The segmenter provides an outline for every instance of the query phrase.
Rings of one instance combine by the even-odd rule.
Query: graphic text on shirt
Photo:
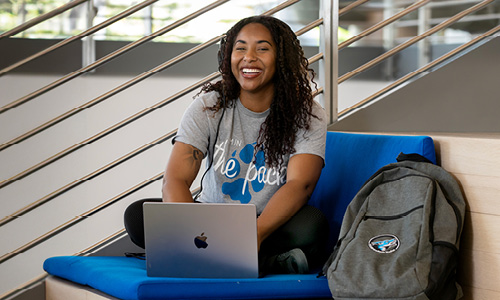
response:
[[[234,181],[226,182],[222,185],[222,192],[227,195],[233,200],[243,203],[250,203],[253,193],[257,193],[263,189],[265,185],[282,185],[285,181],[286,167],[282,168],[281,171],[276,168],[266,168],[264,153],[261,149],[256,154],[254,160],[254,151],[255,143],[248,144],[239,150],[234,150],[228,158],[225,155],[227,140],[217,145],[214,155],[214,170],[220,173],[229,179],[234,179]],[[241,174],[243,170],[246,174]]]

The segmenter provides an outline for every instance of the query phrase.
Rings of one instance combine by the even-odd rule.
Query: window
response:
[[[225,32],[233,24],[243,17],[262,13],[279,4],[284,0],[232,0],[211,11],[205,13],[194,20],[154,39],[154,41],[199,43]],[[208,0],[184,0],[180,1],[166,0],[160,0],[148,7],[144,8],[98,32],[93,36],[97,40],[135,40],[158,30],[209,4]],[[87,1],[63,13],[43,22],[20,33],[15,36],[21,38],[34,38],[63,39],[82,32],[88,28],[89,11]],[[5,32],[31,19],[49,12],[67,3],[69,0],[0,0],[0,32]],[[95,17],[91,19],[92,25],[96,25],[141,2],[132,0],[93,0],[96,11]],[[303,16],[304,7],[299,7],[295,4],[279,13],[279,17],[288,23],[296,30],[313,20],[306,20]],[[307,14],[317,18],[318,12],[318,0],[309,1]],[[313,31],[304,37],[308,44],[313,43],[319,38],[317,31]]]

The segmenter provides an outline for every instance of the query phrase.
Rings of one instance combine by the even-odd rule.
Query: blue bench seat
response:
[[[52,275],[83,285],[89,286],[119,299],[263,299],[321,299],[332,298],[326,277],[318,277],[317,273],[300,275],[270,275],[256,279],[204,279],[158,278],[146,276],[146,261],[129,257],[91,256],[87,257],[73,256],[49,257],[44,263],[44,270]],[[321,209],[329,221],[330,229],[329,248],[332,249],[337,239],[346,207],[366,180],[382,166],[395,162],[398,153],[419,153],[436,164],[436,158],[433,140],[426,136],[381,135],[328,132],[327,139],[325,165],[309,204]]]
[[[325,277],[317,278],[317,274],[293,275],[271,275],[258,279],[192,279],[147,277],[145,261],[130,257],[110,257],[98,256],[94,257],[62,256],[47,259],[44,264],[46,271],[51,274],[79,284],[86,285],[117,298],[130,300],[143,299],[263,299],[287,299],[292,297],[305,299],[316,298],[332,298]]]

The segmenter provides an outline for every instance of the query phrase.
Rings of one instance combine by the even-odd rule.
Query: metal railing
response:
[[[452,17],[433,27],[420,35],[416,36],[405,42],[400,44],[379,56],[367,63],[361,66],[356,69],[345,74],[338,79],[339,84],[356,75],[369,69],[375,65],[388,58],[400,52],[406,48],[417,43],[418,42],[431,35],[456,22],[462,18],[482,8],[496,0],[485,0],[475,5],[458,13]]]
[[[424,66],[415,71],[411,72],[390,84],[384,88],[378,91],[366,98],[360,101],[354,105],[339,112],[339,117],[345,116],[350,113],[383,95],[393,89],[427,71],[449,59],[459,53],[476,44],[482,40],[493,35],[498,32],[500,32],[500,25],[493,28],[485,33],[480,35],[476,37],[470,41],[460,46],[436,59]]]
[[[309,63],[322,62],[324,84],[315,91],[315,95],[323,94],[331,122],[338,117],[342,117],[386,93],[395,87],[423,73],[458,53],[500,30],[500,25],[492,29],[413,72],[406,75],[374,94],[337,114],[336,109],[336,86],[422,40],[495,1],[485,0],[445,20],[421,34],[402,43],[358,68],[337,78],[335,67],[337,63],[338,51],[345,48],[428,4],[431,0],[422,0],[412,4],[396,14],[376,24],[344,42],[332,46],[328,41],[337,41],[336,34],[337,18],[346,14],[370,0],[358,0],[339,10],[336,1],[325,0],[323,8],[327,8],[326,14],[295,32],[299,36],[319,26],[334,27],[325,29],[331,36],[324,37],[318,53],[309,58]],[[150,107],[146,108],[90,137],[63,150],[0,183],[1,189],[32,174],[62,158],[121,129],[148,114],[177,100],[202,86],[205,82],[214,80],[220,75],[216,71]],[[0,145],[0,151],[22,142],[67,119],[89,108],[182,61],[219,41],[222,36],[216,36],[201,44],[139,75],[78,107],[64,113],[25,133]],[[13,109],[85,73],[89,72],[131,50],[188,22],[230,0],[219,0],[153,33],[123,47],[89,65],[67,75],[38,90],[0,108],[0,114],[8,110]],[[97,177],[159,144],[169,140],[176,134],[174,130],[132,151],[86,175],[59,188],[39,199],[8,215],[0,220],[0,227],[92,179]],[[162,179],[162,172],[140,182],[85,212],[59,225],[29,242],[1,256],[0,264],[32,248],[116,203],[133,193],[144,188],[152,183]],[[36,59],[52,51],[96,32],[157,1],[150,0],[141,2],[104,22],[27,58],[0,71],[1,76],[28,62]],[[76,0],[0,35],[0,39],[9,37],[88,0]],[[85,255],[97,248],[124,235],[124,230],[120,231],[75,255]],[[26,288],[44,280],[44,274],[1,296],[0,299],[6,299]],[[271,15],[301,0],[288,0],[263,14]]]
[[[496,1],[494,0],[485,0],[483,1],[469,1],[474,5],[466,9],[443,21],[437,25],[418,35],[402,43],[354,70],[347,73],[337,79],[339,84],[369,69],[392,56],[441,30]],[[478,36],[470,41],[445,54],[415,71],[404,76],[385,87],[353,105],[339,112],[337,117],[342,118],[363,106],[380,97],[395,88],[439,64],[452,57],[458,53],[476,44],[482,40],[494,34],[500,30],[499,25],[483,34]],[[388,19],[366,30],[372,32],[378,28],[383,28],[382,24],[390,19]],[[401,14],[414,6],[421,6],[419,1],[400,13]],[[345,48],[344,43],[340,43],[339,49]],[[352,44],[350,40],[345,41],[345,44]],[[367,35],[363,31],[360,35]],[[358,39],[357,35],[351,39]],[[423,2],[429,2],[424,0]]]

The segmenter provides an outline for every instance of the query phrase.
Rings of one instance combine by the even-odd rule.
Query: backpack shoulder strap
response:
[[[407,161],[420,162],[431,163],[432,165],[432,162],[425,157],[417,153],[413,153],[407,154],[401,152],[396,159],[398,162]]]

